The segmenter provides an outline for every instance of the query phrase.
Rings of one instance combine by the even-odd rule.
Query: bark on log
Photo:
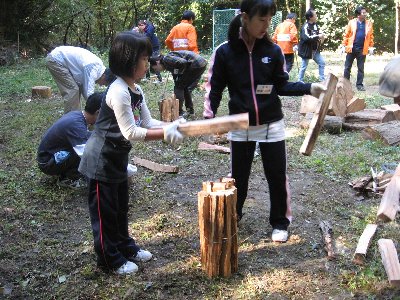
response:
[[[379,250],[381,254],[382,262],[384,266],[388,279],[391,284],[396,286],[400,286],[400,265],[397,253],[396,248],[392,240],[388,239],[379,239],[378,242]]]
[[[237,200],[236,188],[232,184],[233,180],[230,179],[226,182],[207,182],[203,183],[203,190],[198,193],[199,226],[200,234],[200,241],[201,263],[203,271],[211,278],[218,276],[229,277],[238,270],[238,250],[237,227],[236,202]]]
[[[342,132],[342,121],[343,119],[341,117],[333,116],[326,115],[324,119],[323,124],[322,130],[326,130],[328,132],[332,134],[338,134]],[[300,121],[300,127],[304,129],[308,129],[310,125],[312,119],[314,115],[311,113],[307,113],[305,117]]]
[[[380,206],[379,206],[377,214],[377,218],[382,220],[385,222],[393,221],[399,208],[400,188],[400,163],[397,167],[395,172],[386,188],[381,200]]]
[[[166,173],[178,173],[179,171],[179,167],[177,166],[173,166],[169,165],[161,164],[151,161],[134,156],[133,159],[134,164],[147,168],[154,171]]]
[[[223,153],[230,153],[230,149],[231,148],[222,146],[209,144],[204,142],[200,142],[198,145],[198,150],[202,150],[215,151]]]
[[[33,86],[32,89],[32,97],[49,98],[51,97],[51,92],[52,94],[51,88],[47,86]]]
[[[398,104],[392,104],[388,105],[385,105],[381,106],[381,109],[390,111],[394,111],[393,112],[395,116],[396,120],[400,120],[400,105]]]
[[[362,132],[362,136],[367,139],[372,140],[378,140],[382,141],[386,145],[394,146],[400,144],[400,121],[391,121],[386,123],[378,124],[366,127]]]
[[[359,239],[354,255],[353,260],[354,263],[359,265],[363,265],[365,262],[366,255],[371,241],[375,233],[377,228],[377,224],[367,224],[367,225]]]
[[[232,130],[247,129],[249,125],[249,121],[248,112],[240,114],[218,117],[211,119],[193,121],[180,124],[179,123],[178,130],[187,136],[196,136],[214,134],[220,134],[225,133]]]
[[[319,98],[320,102],[320,105],[315,114],[310,124],[310,127],[307,133],[307,135],[300,149],[300,153],[304,155],[310,155],[315,145],[318,136],[323,125],[323,121],[326,115],[332,95],[337,83],[337,77],[332,74],[328,74],[327,86],[327,90],[321,94]]]
[[[346,114],[354,113],[365,109],[366,107],[365,100],[357,97],[353,97],[348,103],[347,105],[347,109]]]
[[[324,243],[324,248],[326,251],[328,260],[332,260],[336,258],[335,249],[335,244],[333,235],[333,231],[332,227],[328,221],[321,221],[319,225],[322,234],[322,238]]]

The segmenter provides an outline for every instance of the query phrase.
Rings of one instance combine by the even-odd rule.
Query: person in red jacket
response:
[[[197,54],[199,54],[197,43],[197,35],[195,27],[192,25],[195,19],[195,15],[193,11],[188,10],[183,13],[181,22],[172,28],[170,32],[165,41],[166,47],[172,51],[185,50],[193,51]]]
[[[361,6],[358,6],[355,11],[356,18],[350,20],[346,28],[342,44],[342,49],[347,53],[345,62],[344,73],[344,78],[350,79],[351,70],[354,59],[356,59],[358,71],[357,76],[356,86],[359,91],[365,91],[365,88],[363,84],[364,74],[364,66],[367,53],[373,55],[374,36],[373,33],[373,26],[372,21],[366,20],[367,12],[365,8]]]
[[[298,38],[297,36],[298,32],[295,23],[296,17],[297,17],[295,13],[289,13],[286,18],[286,20],[277,26],[273,35],[272,40],[281,48],[283,53],[284,53],[286,65],[286,70],[289,74],[293,66],[294,60],[294,46],[297,46],[298,42]]]

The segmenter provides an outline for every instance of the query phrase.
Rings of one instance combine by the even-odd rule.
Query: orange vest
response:
[[[358,18],[353,18],[355,19],[350,20],[346,28],[343,39],[342,45],[344,45],[346,50],[346,53],[351,53],[352,51],[354,41],[356,33],[357,28],[357,24]],[[372,22],[365,20],[366,24],[365,25],[366,30],[363,51],[363,55],[367,55],[368,53],[368,49],[369,47],[373,47],[374,43],[373,26]]]
[[[294,46],[298,44],[297,32],[298,34],[297,29],[294,23],[294,20],[287,19],[276,27],[274,34],[273,33],[272,40],[278,45],[279,45],[282,50],[284,54],[294,54],[293,47]]]
[[[194,26],[186,20],[182,20],[181,23],[173,27],[170,32],[165,41],[166,47],[172,51],[185,50],[193,51],[198,54],[199,52],[197,44],[197,34]]]

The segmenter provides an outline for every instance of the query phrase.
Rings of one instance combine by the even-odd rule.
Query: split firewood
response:
[[[171,96],[165,98],[159,101],[160,120],[164,122],[171,122],[177,120],[179,117],[179,101],[180,100],[176,99],[175,95],[171,95]]]
[[[381,109],[390,111],[394,111],[393,112],[397,121],[398,119],[400,122],[400,105],[398,104],[391,104],[389,105],[385,105],[381,106]]]
[[[399,164],[388,185],[387,185],[383,195],[381,201],[377,214],[377,218],[387,222],[394,220],[396,214],[399,209],[400,187],[400,164]]]
[[[353,97],[348,103],[347,106],[347,110],[346,114],[353,113],[363,110],[367,107],[366,106],[365,100],[357,97]]]
[[[327,221],[321,221],[319,225],[322,234],[322,238],[324,243],[324,248],[327,253],[327,256],[328,260],[332,260],[336,258],[335,248],[335,244],[333,234],[333,230],[331,224]]]
[[[388,239],[379,239],[378,242],[379,250],[381,254],[382,262],[384,266],[388,279],[391,284],[396,286],[400,286],[400,265],[397,253],[396,248],[392,240]]]
[[[343,124],[343,129],[356,130],[361,130],[369,126],[377,124],[384,123],[395,120],[394,112],[390,111],[378,109],[364,109],[364,110],[349,114],[344,117]]]
[[[200,142],[198,145],[198,150],[202,150],[215,151],[223,153],[230,153],[230,149],[231,148],[222,146],[209,144],[204,142]]]
[[[49,98],[51,97],[52,92],[50,87],[46,86],[33,86],[32,89],[32,97]]]
[[[326,115],[323,121],[323,125],[322,130],[326,130],[328,132],[332,134],[338,134],[342,132],[342,123],[343,118],[336,116],[334,116]],[[303,119],[300,122],[299,126],[304,129],[308,129],[310,125],[312,119],[314,115],[313,113],[307,113]]]
[[[372,140],[378,140],[382,141],[386,145],[395,146],[400,144],[400,121],[395,120],[385,123],[368,126],[362,131],[362,136],[367,139]]]
[[[337,81],[337,77],[332,74],[328,74],[327,81],[327,88],[325,92],[322,92],[319,98],[320,103],[318,108],[315,113],[313,118],[310,124],[310,127],[308,131],[305,139],[300,149],[300,153],[304,155],[310,155],[315,145],[318,136],[321,130],[325,116],[326,116],[331,99],[333,93],[336,87]]]
[[[179,167],[177,166],[173,166],[169,165],[161,164],[155,162],[140,158],[135,156],[133,159],[134,164],[147,168],[154,171],[166,173],[178,173],[179,171]]]
[[[364,192],[367,186],[371,181],[372,183],[372,176],[370,175],[365,176],[360,178],[358,178],[349,183],[350,186],[354,189],[359,192]]]
[[[249,128],[249,118],[248,113],[242,113],[240,114],[232,115],[203,120],[197,120],[179,124],[178,130],[187,136],[197,136],[213,134],[220,134],[225,133],[232,130],[245,129]]]
[[[357,246],[357,247],[354,254],[353,261],[356,264],[363,265],[365,261],[366,255],[368,249],[373,236],[374,236],[375,232],[376,232],[377,226],[376,224],[367,224],[367,225],[359,239]]]

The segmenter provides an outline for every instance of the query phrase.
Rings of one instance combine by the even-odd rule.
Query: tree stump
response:
[[[160,116],[160,120],[166,122],[171,122],[177,120],[179,117],[179,101],[180,100],[176,99],[175,95],[173,95],[168,97],[161,100],[160,100],[159,104]]]
[[[32,89],[32,97],[46,98],[50,98],[52,93],[51,88],[47,86],[33,86]]]
[[[236,210],[237,194],[233,179],[229,178],[225,178],[218,182],[204,182],[202,191],[198,193],[199,227],[200,231],[200,239],[201,261],[202,269],[210,278],[218,276],[229,277],[238,270],[238,248],[237,225],[237,215]]]

